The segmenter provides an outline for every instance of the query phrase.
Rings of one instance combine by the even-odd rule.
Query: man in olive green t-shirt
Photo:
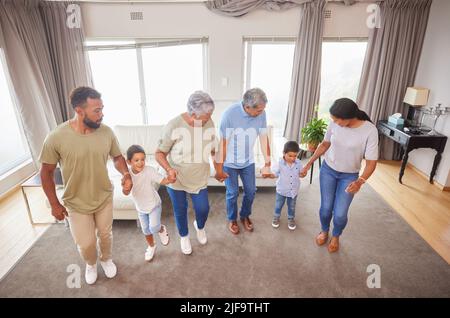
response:
[[[40,174],[44,191],[51,205],[52,214],[56,219],[61,220],[68,217],[72,235],[80,253],[86,264],[85,279],[88,284],[94,284],[97,278],[97,239],[100,247],[100,263],[108,278],[115,277],[117,269],[111,258],[112,246],[112,205],[113,187],[109,178],[106,166],[109,155],[113,158],[115,168],[123,175],[122,186],[124,191],[131,191],[132,183],[126,162],[120,151],[117,139],[109,126],[101,124],[103,117],[103,105],[100,93],[89,87],[78,87],[71,92],[70,102],[75,111],[75,117],[61,124],[46,137],[39,159],[42,165]],[[54,171],[58,163],[60,164],[64,186],[64,193],[62,197],[63,204],[60,203],[56,193],[53,178]]]

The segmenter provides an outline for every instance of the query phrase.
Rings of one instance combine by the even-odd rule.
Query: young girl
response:
[[[274,167],[274,173],[270,174],[269,177],[274,178],[278,177],[276,185],[276,198],[275,209],[272,224],[273,228],[278,228],[280,224],[281,211],[286,200],[287,201],[288,213],[288,227],[291,231],[296,229],[295,216],[295,209],[298,192],[300,185],[300,173],[302,169],[302,165],[300,161],[297,157],[300,150],[298,143],[294,141],[289,141],[285,143],[283,151],[283,158],[280,159],[278,165]]]
[[[130,173],[132,178],[133,186],[131,190],[132,197],[137,209],[142,230],[148,244],[148,247],[145,253],[145,260],[149,262],[153,258],[156,248],[153,235],[158,233],[161,243],[166,246],[169,242],[169,237],[166,226],[160,224],[161,215],[161,200],[152,183],[158,183],[164,185],[175,182],[176,180],[165,178],[157,172],[155,168],[145,165],[145,159],[146,157],[144,149],[138,145],[131,145],[127,151],[127,162],[131,167]],[[131,191],[123,191],[124,195],[128,195]]]

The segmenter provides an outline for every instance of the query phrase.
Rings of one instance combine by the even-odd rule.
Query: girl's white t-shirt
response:
[[[378,160],[378,131],[375,125],[369,121],[365,121],[362,125],[356,128],[342,127],[331,121],[324,138],[325,141],[331,142],[331,146],[324,155],[326,163],[333,169],[339,172],[350,173],[358,173],[361,168],[361,163],[363,159],[370,160]]]
[[[133,184],[131,194],[137,210],[143,213],[149,213],[157,206],[161,204],[161,200],[153,184],[151,183],[160,183],[165,177],[158,173],[156,169],[150,166],[145,166],[143,170],[139,173],[135,174],[131,170],[130,173]]]

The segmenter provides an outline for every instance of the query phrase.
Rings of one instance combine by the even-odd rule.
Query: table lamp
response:
[[[429,93],[429,89],[421,87],[408,87],[405,94],[403,102],[410,105],[408,109],[407,121],[410,126],[418,126],[418,116],[420,112],[419,108],[426,105],[428,101]]]

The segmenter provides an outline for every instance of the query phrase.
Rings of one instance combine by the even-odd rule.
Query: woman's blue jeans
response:
[[[187,192],[178,190],[171,189],[170,187],[166,187],[172,203],[176,225],[180,236],[183,237],[188,235],[188,205]],[[198,194],[190,194],[193,204],[198,229],[203,229],[207,220],[209,212],[208,190],[206,188],[201,190]]]
[[[320,218],[321,226],[323,232],[328,232],[330,227],[331,219],[333,219],[333,230],[332,235],[337,237],[341,235],[348,221],[348,211],[354,195],[344,191],[350,183],[358,179],[359,173],[345,173],[336,171],[327,165],[325,160],[320,170],[320,189],[321,195]]]

